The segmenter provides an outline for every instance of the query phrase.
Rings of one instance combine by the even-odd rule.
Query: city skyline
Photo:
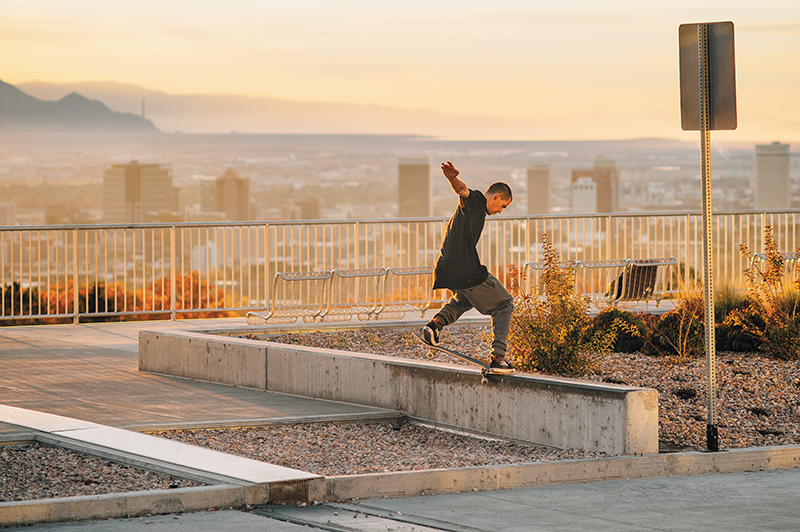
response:
[[[199,4],[180,1],[121,5],[82,0],[61,5],[36,0],[4,6],[0,42],[6,61],[0,78],[10,83],[112,81],[172,94],[225,94],[439,112],[445,123],[438,134],[458,138],[466,131],[462,122],[446,131],[451,116],[471,116],[469,134],[496,138],[565,139],[661,137],[695,140],[697,132],[681,132],[679,110],[678,25],[686,23],[732,20],[735,26],[739,128],[734,132],[715,132],[714,138],[724,141],[800,141],[800,104],[792,93],[800,83],[800,71],[795,55],[800,39],[800,14],[794,4],[778,0],[757,3],[712,1],[701,4],[685,1],[638,3],[620,0],[598,4],[584,0],[534,3],[505,0],[488,5],[478,2],[329,3],[311,0],[292,3],[207,0]]]

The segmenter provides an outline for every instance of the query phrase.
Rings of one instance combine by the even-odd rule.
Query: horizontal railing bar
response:
[[[131,224],[69,224],[36,226],[0,226],[0,231],[46,231],[69,230],[142,229],[247,227],[310,225],[345,225],[368,224],[402,224],[443,221],[450,217],[419,217],[417,218],[378,218],[346,219],[293,220],[210,222],[141,223]],[[543,219],[549,220],[570,219],[646,218],[657,217],[671,217],[702,216],[702,211],[649,211],[645,212],[600,213],[582,214],[547,214],[525,215],[498,215],[491,217],[495,220],[520,220]],[[791,210],[752,210],[730,211],[714,211],[711,217],[718,217],[736,215],[767,215],[800,214],[800,208]]]

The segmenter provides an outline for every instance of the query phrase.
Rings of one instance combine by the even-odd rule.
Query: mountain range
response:
[[[423,109],[409,109],[390,106],[328,102],[308,102],[269,97],[246,96],[230,94],[170,94],[134,85],[110,82],[49,83],[44,82],[28,82],[17,86],[26,93],[42,99],[56,100],[74,92],[102,102],[114,111],[144,115],[162,131],[192,133],[292,133],[345,134],[402,134],[450,136],[457,131],[459,137],[540,136],[546,133],[544,126],[538,136],[528,123],[487,116],[446,114]]]
[[[55,101],[45,100],[29,95],[13,85],[0,81],[0,131],[27,132],[86,132],[153,133],[159,131],[151,121],[131,113],[117,112],[110,109],[101,101],[90,99],[73,91]]]

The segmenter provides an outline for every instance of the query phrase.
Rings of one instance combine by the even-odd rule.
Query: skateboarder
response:
[[[466,311],[475,308],[482,314],[491,316],[493,337],[490,367],[495,371],[512,372],[514,368],[505,361],[508,334],[513,308],[513,298],[498,279],[480,262],[476,247],[482,233],[487,215],[499,214],[512,202],[512,192],[507,184],[500,182],[493,184],[484,192],[472,190],[458,177],[460,173],[449,160],[440,166],[455,193],[459,195],[459,204],[448,223],[434,271],[434,289],[448,289],[454,292],[453,296],[423,329],[422,334],[425,341],[433,345],[439,345],[439,333],[444,327],[453,323]]]

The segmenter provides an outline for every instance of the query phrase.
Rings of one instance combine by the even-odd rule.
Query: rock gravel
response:
[[[773,445],[800,444],[800,361],[789,362],[775,359],[760,353],[743,353],[721,352],[717,354],[717,421],[720,448],[738,448]],[[707,381],[705,358],[700,358],[677,364],[666,358],[635,354],[612,354],[597,361],[593,374],[583,377],[590,380],[653,388],[659,392],[659,437],[661,451],[706,449],[707,408],[705,402]],[[411,330],[374,328],[348,331],[285,334],[259,338],[285,343],[322,347],[409,358],[423,359],[429,349],[414,338]],[[451,326],[442,330],[441,343],[484,360],[488,358],[490,329],[485,326]],[[467,365],[464,361],[436,351],[433,361]]]
[[[556,450],[509,441],[474,437],[401,421],[392,423],[352,424],[325,423],[277,427],[161,432],[156,435],[279,465],[328,476],[509,464],[599,457],[603,454],[574,450]]]
[[[93,495],[201,486],[201,484],[134,468],[61,448],[45,446],[38,443],[26,445],[0,446],[0,502],[6,502],[89,495]]]

